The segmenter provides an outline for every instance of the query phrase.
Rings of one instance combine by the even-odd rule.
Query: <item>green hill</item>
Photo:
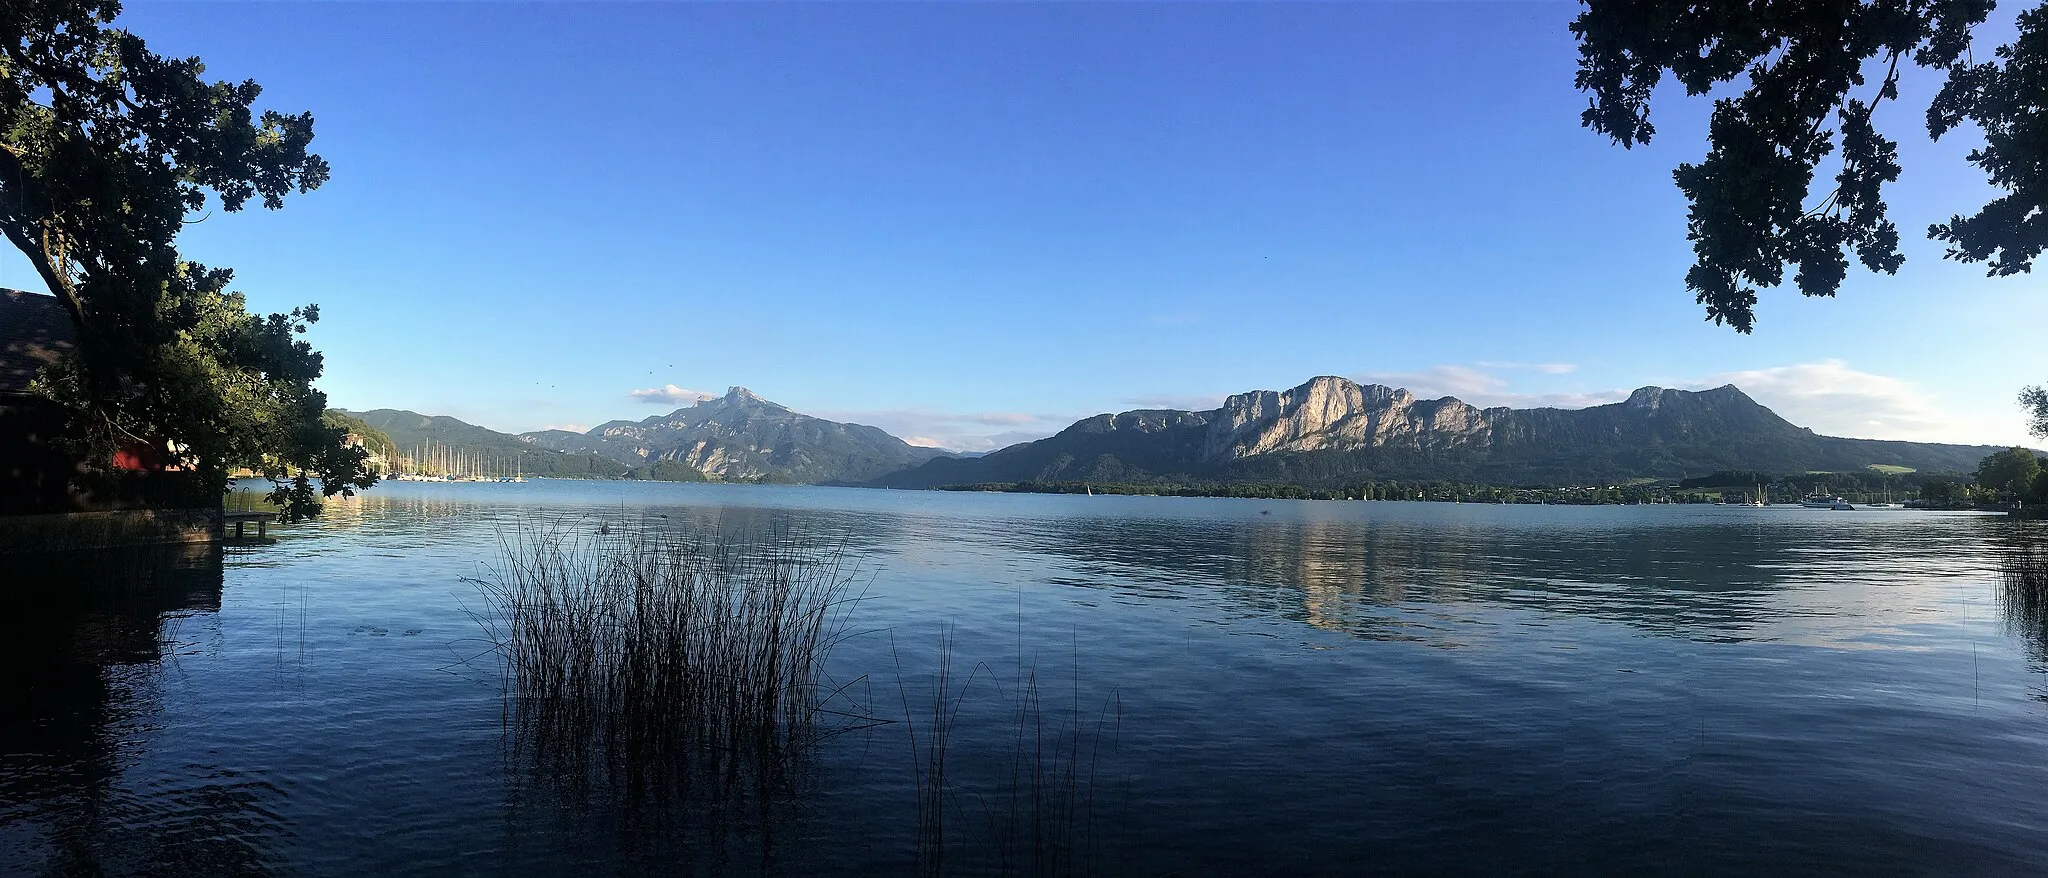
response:
[[[364,422],[347,412],[335,408],[324,411],[322,419],[328,426],[338,427],[359,438],[363,446],[373,454],[380,456],[388,461],[394,459],[399,453],[395,443],[382,431]]]
[[[386,435],[400,456],[415,456],[430,443],[435,447],[456,451],[491,461],[495,466],[530,476],[561,478],[621,478],[629,472],[627,466],[597,455],[557,451],[539,447],[512,436],[445,416],[431,416],[403,410],[378,409],[362,412],[341,412]]]

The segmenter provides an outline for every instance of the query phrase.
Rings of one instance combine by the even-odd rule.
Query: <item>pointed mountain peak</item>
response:
[[[713,400],[707,400],[699,404],[708,405],[714,403],[728,406],[739,405],[759,405],[779,409],[787,410],[785,407],[764,398],[742,386],[735,385],[730,387],[724,396]]]
[[[1632,392],[1626,401],[1626,405],[1632,408],[1644,408],[1654,410],[1661,406],[1667,394],[1674,392],[1664,388],[1653,386],[1645,386]]]
[[[1753,403],[1754,399],[1744,392],[1737,386],[1731,383],[1700,393],[1728,397]]]
[[[1642,387],[1632,392],[1625,403],[1628,407],[1654,410],[1679,400],[1695,400],[1711,404],[1746,403],[1752,406],[1762,407],[1733,383],[1711,389],[1692,391],[1672,389],[1653,386]]]

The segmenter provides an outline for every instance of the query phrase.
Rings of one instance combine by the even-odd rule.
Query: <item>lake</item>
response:
[[[1885,510],[1654,506],[1587,507],[991,494],[539,480],[525,485],[389,483],[292,528],[271,548],[31,563],[0,559],[14,609],[0,746],[0,873],[234,874],[687,873],[847,874],[1053,872],[1147,875],[1578,872],[2012,874],[2048,869],[2048,605],[2041,560],[2048,529],[1988,516]],[[788,789],[738,804],[665,795],[520,755],[483,593],[505,536],[544,521],[576,533],[626,526],[793,535],[840,552],[859,570],[843,638],[826,661],[831,733],[805,754]],[[944,858],[934,862],[924,779],[940,668],[951,669],[939,712],[952,718],[938,809]]]

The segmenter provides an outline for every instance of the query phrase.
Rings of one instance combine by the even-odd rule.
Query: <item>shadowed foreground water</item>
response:
[[[943,871],[1130,874],[1348,874],[1362,871],[2026,873],[2048,865],[2048,529],[1986,517],[1890,511],[1652,507],[1589,508],[1002,495],[694,485],[537,482],[526,485],[384,485],[262,550],[2,564],[12,622],[0,694],[0,874],[907,873],[921,861],[916,734],[928,743],[942,635],[951,632],[949,710],[957,710],[941,798]],[[678,529],[773,529],[843,548],[866,571],[865,593],[828,668],[837,733],[800,762],[786,787],[744,799],[665,794],[609,767],[585,774],[523,751],[509,721],[503,678],[475,617],[500,534],[541,517],[592,530],[620,520]]]

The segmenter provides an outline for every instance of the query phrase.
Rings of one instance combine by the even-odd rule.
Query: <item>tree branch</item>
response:
[[[64,305],[76,328],[82,334],[86,328],[86,320],[82,302],[70,280],[55,269],[41,245],[12,222],[0,223],[0,230],[29,260],[50,290]]]

